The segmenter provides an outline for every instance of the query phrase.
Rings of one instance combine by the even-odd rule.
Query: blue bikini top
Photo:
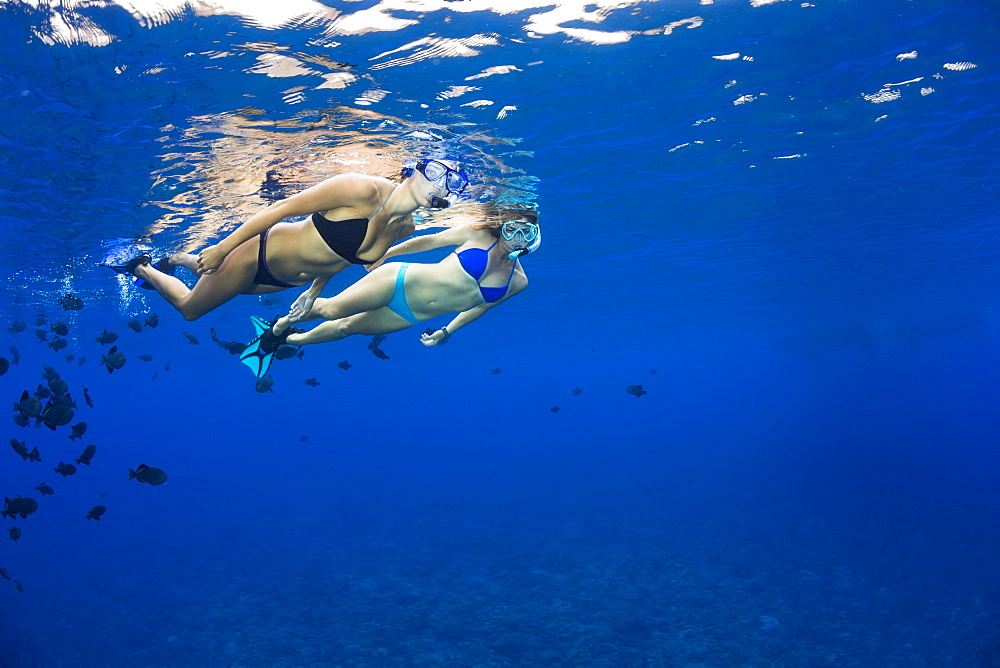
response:
[[[495,242],[489,249],[471,248],[456,254],[464,270],[478,283],[485,272],[488,264],[488,253],[499,242]],[[509,288],[512,277],[518,263],[515,259],[506,285],[502,287],[487,287],[479,286],[480,293],[487,303],[497,302],[505,296]]]

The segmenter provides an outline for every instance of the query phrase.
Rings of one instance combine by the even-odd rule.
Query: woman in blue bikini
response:
[[[425,346],[436,345],[493,308],[527,288],[528,281],[518,258],[537,249],[542,241],[536,212],[530,209],[494,208],[485,222],[466,224],[434,234],[416,237],[391,248],[370,273],[334,297],[314,300],[308,310],[300,308],[305,300],[297,300],[289,314],[279,319],[249,346],[242,358],[260,377],[266,372],[273,351],[283,343],[302,345],[338,340],[356,334],[374,335],[395,332],[446,313],[458,313],[446,326],[420,337]],[[446,246],[457,246],[455,251],[436,264],[414,263],[381,264],[391,257],[425,251]],[[288,333],[291,324],[321,318],[328,321],[304,333]]]
[[[420,207],[444,208],[468,186],[468,178],[456,164],[444,160],[426,159],[404,164],[401,183],[362,174],[337,175],[279,202],[275,202],[248,220],[220,243],[195,254],[176,254],[153,265],[147,253],[114,270],[134,275],[157,291],[189,321],[198,318],[240,294],[267,294],[313,282],[309,292],[317,295],[333,275],[353,264],[371,264],[379,260],[394,242],[411,235],[415,228],[411,213]],[[184,266],[201,276],[192,290],[172,275],[173,266]],[[283,222],[287,217],[310,216],[298,222]]]

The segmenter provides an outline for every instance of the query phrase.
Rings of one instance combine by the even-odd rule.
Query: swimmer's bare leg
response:
[[[255,259],[256,249],[249,245],[244,244],[231,253],[216,272],[202,275],[193,289],[189,289],[183,282],[158,270],[151,265],[139,265],[133,273],[137,277],[146,281],[189,321],[193,321],[236,296],[245,292],[253,286],[253,273],[255,269],[255,263],[246,261]]]
[[[310,330],[301,334],[290,334],[286,340],[289,345],[304,345],[335,341],[357,334],[371,335],[392,333],[411,327],[412,323],[407,321],[387,307],[382,307],[374,310],[330,321],[325,322]]]

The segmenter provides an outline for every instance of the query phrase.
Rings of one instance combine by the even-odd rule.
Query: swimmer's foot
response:
[[[149,264],[152,260],[151,256],[147,253],[143,253],[132,259],[122,265],[114,265],[106,264],[102,265],[105,266],[120,274],[128,274],[133,275],[138,266]]]
[[[167,275],[173,276],[176,267],[170,260],[170,256],[166,256],[150,266]],[[155,289],[153,285],[146,280],[142,278],[137,277],[134,283],[139,288],[150,290]],[[150,264],[148,262],[141,264]]]

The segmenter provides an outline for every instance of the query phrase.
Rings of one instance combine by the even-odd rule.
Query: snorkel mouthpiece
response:
[[[430,208],[439,209],[444,209],[450,207],[451,201],[447,198],[443,198],[437,195],[432,195],[430,199]]]
[[[539,249],[541,242],[541,231],[539,228],[536,235],[526,248],[517,249],[508,254],[508,259],[516,259],[525,255],[535,252]]]

